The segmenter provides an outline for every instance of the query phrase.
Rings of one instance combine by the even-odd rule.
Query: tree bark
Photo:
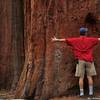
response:
[[[67,94],[69,89],[77,85],[78,83],[77,79],[74,76],[75,68],[75,64],[72,52],[65,43],[55,43],[51,42],[51,37],[55,36],[54,35],[58,38],[70,37],[79,36],[79,29],[80,27],[85,25],[84,21],[86,16],[89,12],[91,12],[95,13],[96,9],[96,5],[95,0],[89,0],[81,1],[83,0],[76,1],[72,0],[68,1],[58,0],[25,0],[24,12],[25,20],[25,35],[27,36],[25,39],[27,45],[25,45],[25,55],[26,53],[24,68],[21,75],[15,96],[17,98],[22,98],[31,97],[38,100],[45,100],[54,96],[58,96]],[[91,27],[89,27],[90,33],[89,31],[89,35],[94,35],[90,32],[92,31]]]
[[[24,40],[23,34],[24,27],[23,23],[24,23],[22,18],[23,16],[22,17],[22,12],[23,12],[21,8],[22,4],[21,4],[20,0],[1,0],[0,3],[0,80],[1,78],[0,85],[0,89],[15,89],[19,78],[20,77],[20,73],[21,73],[24,61],[24,48],[23,44]],[[17,5],[14,4],[18,3],[17,4]],[[13,84],[12,82],[13,80]]]
[[[77,87],[78,83],[78,79],[74,77],[75,71],[75,62],[73,53],[71,49],[65,44],[67,43],[53,43],[51,40],[52,37],[55,36],[58,38],[75,37],[79,36],[79,28],[86,25],[85,20],[86,15],[90,12],[99,16],[100,9],[99,8],[100,5],[99,0],[1,0],[0,3],[0,44],[0,80],[1,78],[0,85],[0,89],[11,89],[11,91],[15,91],[15,95],[14,93],[15,98],[26,98],[36,100],[47,100],[55,96],[59,96],[66,95],[69,93],[69,89],[72,89],[73,87]],[[96,67],[98,75],[95,79],[95,83],[94,83],[96,87],[99,87],[100,80],[99,76],[100,72],[99,71],[100,67],[99,61],[100,63],[100,58],[98,54],[100,53],[100,46],[97,46],[98,49],[95,49],[95,52],[94,52]],[[91,36],[97,37],[99,35],[95,33],[94,33],[91,25],[90,25],[86,27],[90,28],[89,29],[89,33],[87,33]],[[99,22],[98,20],[97,26],[99,27]]]

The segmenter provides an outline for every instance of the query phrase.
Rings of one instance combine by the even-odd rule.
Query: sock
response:
[[[83,96],[84,94],[84,90],[82,89],[80,89],[80,96]]]
[[[93,95],[93,86],[89,86],[89,95]]]

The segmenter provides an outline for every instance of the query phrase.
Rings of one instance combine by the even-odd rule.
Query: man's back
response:
[[[75,38],[67,38],[66,40],[67,44],[68,44],[73,47],[73,49],[75,56],[76,59],[88,61],[92,62],[93,60],[93,54],[92,56],[94,46],[98,43],[98,38],[89,38],[91,37],[81,36],[83,37]]]

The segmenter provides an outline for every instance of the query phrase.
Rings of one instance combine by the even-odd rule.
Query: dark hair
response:
[[[80,32],[81,37],[82,36],[85,36],[86,34],[86,32]]]

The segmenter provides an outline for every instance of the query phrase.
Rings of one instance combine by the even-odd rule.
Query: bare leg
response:
[[[84,95],[83,82],[84,78],[80,77],[79,80],[80,93],[80,96],[83,96]]]
[[[93,95],[93,81],[92,76],[87,76],[89,85],[89,95]]]

